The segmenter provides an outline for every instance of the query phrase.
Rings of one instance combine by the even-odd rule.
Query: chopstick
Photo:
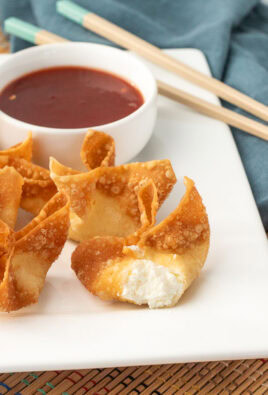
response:
[[[224,108],[218,105],[212,104],[186,92],[178,89],[161,81],[157,81],[158,91],[160,94],[180,103],[186,105],[203,114],[238,128],[243,131],[268,141],[268,127],[263,124]],[[12,17],[5,20],[5,31],[35,44],[46,44],[60,42],[68,42],[68,40],[28,23],[20,20],[20,19]]]
[[[223,122],[228,124],[250,134],[258,137],[268,141],[268,127],[261,123],[242,115],[235,113],[235,112],[217,105],[210,103],[205,100],[199,98],[184,91],[178,89],[161,81],[157,81],[158,89],[159,94],[163,95],[171,99],[189,107],[197,111],[202,114]]]
[[[68,42],[69,40],[42,29],[41,28],[15,17],[10,17],[5,20],[4,25],[4,29],[6,33],[12,34],[23,39],[27,41],[38,45],[59,42]]]
[[[90,30],[125,48],[135,52],[150,61],[168,70],[177,74],[195,84],[215,94],[219,97],[229,102],[268,122],[268,107],[233,88],[214,78],[206,75],[177,60],[163,52],[162,50],[118,26],[99,16],[87,10],[68,0],[59,0],[56,6],[59,13]]]

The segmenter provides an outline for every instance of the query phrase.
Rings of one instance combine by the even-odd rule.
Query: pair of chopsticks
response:
[[[59,0],[57,3],[57,11],[61,14],[75,22],[115,43],[140,55],[152,62],[172,72],[197,85],[210,91],[226,101],[235,105],[243,109],[261,119],[268,122],[268,107],[218,80],[214,78],[197,71],[163,52],[162,50],[116,25],[68,0]],[[226,123],[248,133],[268,141],[268,127],[261,123],[222,107],[218,105],[212,104],[191,94],[187,93],[161,81],[157,81],[158,91],[160,94],[187,106],[203,114]],[[8,18],[5,22],[5,31],[36,44],[43,44],[68,41],[68,40],[35,26],[15,18]]]

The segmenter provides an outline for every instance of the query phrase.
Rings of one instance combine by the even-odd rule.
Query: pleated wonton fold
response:
[[[141,163],[132,163],[125,165],[113,167],[98,167],[86,173],[73,174],[56,160],[51,157],[50,164],[50,174],[59,191],[65,191],[70,198],[71,211],[70,215],[71,219],[71,225],[69,235],[73,240],[79,241],[83,241],[95,236],[108,236],[129,237],[136,234],[143,225],[140,199],[144,185],[152,181],[156,188],[159,207],[169,194],[176,180],[176,178],[169,160],[158,160]]]
[[[105,167],[114,166],[115,162],[115,143],[112,137],[105,133],[93,130],[89,130],[86,135],[83,142],[80,154],[82,161],[88,170],[94,169],[98,167]]]
[[[17,144],[7,149],[0,151],[0,157],[3,156],[7,156],[11,158],[20,158],[29,161],[31,161],[32,157],[32,151],[33,145],[32,134],[33,133],[29,132],[27,137],[24,141]]]
[[[9,226],[0,220],[0,311],[12,311],[17,310],[32,303],[36,303],[44,284],[47,272],[60,253],[66,240],[69,226],[69,201],[67,196],[63,193],[58,193],[50,200],[40,212],[27,226],[16,233],[8,227]]]
[[[20,206],[21,197],[22,193],[23,182],[23,177],[12,167],[5,167],[2,169],[0,169],[0,219],[13,229],[16,223],[18,210]]]
[[[57,188],[51,179],[48,170],[42,167],[36,165],[31,162],[33,141],[32,140],[32,134],[29,132],[27,139],[23,142],[16,145],[6,150],[0,152],[0,168],[7,166],[12,167],[22,176],[24,181],[23,184],[21,200],[20,204],[22,208],[36,215],[52,196],[57,192]]]
[[[201,198],[192,180],[185,176],[186,192],[179,205],[167,218],[157,225],[148,229],[141,235],[137,245],[127,246],[122,238],[112,237],[97,237],[80,244],[72,255],[72,267],[79,279],[90,292],[106,300],[116,300],[139,304],[147,304],[152,308],[173,306],[200,273],[206,259],[209,246],[210,232],[207,214]]]

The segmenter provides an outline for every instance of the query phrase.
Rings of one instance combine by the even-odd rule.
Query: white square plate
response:
[[[268,357],[268,316],[267,312],[268,294],[268,252],[266,236],[240,159],[229,128],[224,124],[201,115],[160,96],[158,119],[153,137],[137,160],[170,158],[178,178],[178,183],[159,214],[162,218],[175,208],[184,191],[182,176],[186,175],[194,179],[207,207],[211,226],[211,247],[207,261],[200,277],[186,293],[174,309],[151,310],[121,303],[106,303],[89,294],[76,278],[70,267],[70,257],[74,244],[68,241],[59,259],[50,270],[38,304],[24,309],[16,313],[0,314],[0,372],[36,370],[92,368],[132,365],[262,357]],[[177,86],[214,103],[218,103],[216,97],[164,71],[152,66],[158,78]],[[209,75],[209,68],[202,53],[193,49],[168,50],[171,55]]]

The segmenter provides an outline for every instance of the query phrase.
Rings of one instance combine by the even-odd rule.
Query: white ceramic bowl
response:
[[[108,46],[89,43],[60,43],[40,46],[23,50],[13,55],[0,66],[0,90],[13,80],[32,71],[55,66],[64,66],[71,65],[88,67],[105,70],[121,76],[135,85],[141,92],[144,98],[144,104],[130,115],[120,120],[107,124],[90,128],[106,132],[114,138],[116,143],[116,160],[117,164],[123,163],[130,160],[141,151],[151,136],[156,117],[156,98],[157,94],[156,83],[150,70],[140,61],[128,52]],[[0,111],[0,145],[2,150],[23,140],[30,129],[33,133],[34,139],[34,162],[47,167],[49,156],[53,156],[61,162],[76,169],[81,169],[80,149],[87,128],[71,129],[62,129],[43,127],[29,124],[15,119]]]

